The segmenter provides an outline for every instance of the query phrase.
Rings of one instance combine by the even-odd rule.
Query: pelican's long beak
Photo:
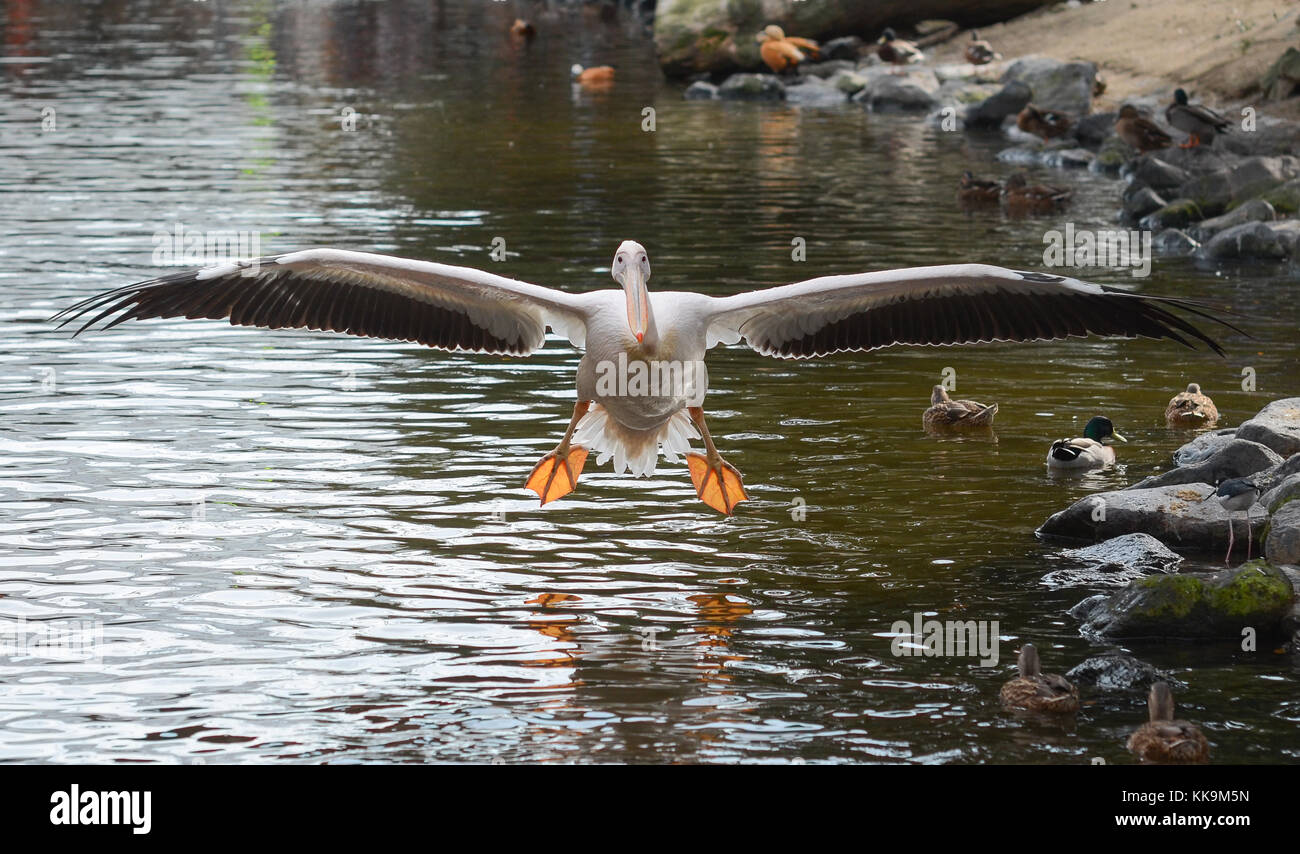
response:
[[[648,291],[644,275],[638,265],[629,265],[624,272],[623,283],[627,302],[628,324],[638,343],[642,341],[648,330],[650,312],[648,300]]]

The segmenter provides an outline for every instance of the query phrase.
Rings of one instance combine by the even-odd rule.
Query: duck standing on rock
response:
[[[1185,391],[1176,395],[1169,401],[1165,414],[1167,425],[1174,427],[1196,427],[1211,426],[1218,420],[1219,414],[1217,408],[1211,398],[1201,392],[1200,386],[1196,383],[1190,383]]]
[[[1203,500],[1207,501],[1211,498],[1217,498],[1220,504],[1228,513],[1229,544],[1224,564],[1229,564],[1234,541],[1234,535],[1232,514],[1238,511],[1245,511],[1248,531],[1248,548],[1247,561],[1251,556],[1251,547],[1253,540],[1253,533],[1251,529],[1250,510],[1257,501],[1261,492],[1259,486],[1248,478],[1235,478],[1222,481],[1214,492]]]
[[[1174,703],[1169,685],[1163,681],[1152,684],[1148,700],[1150,720],[1131,734],[1126,743],[1127,749],[1139,757],[1143,762],[1157,764],[1188,764],[1205,762],[1209,756],[1209,743],[1199,728],[1187,721],[1174,719]]]
[[[806,51],[815,58],[819,55],[819,46],[816,41],[799,37],[787,37],[782,29],[776,25],[768,25],[763,32],[757,35],[756,40],[761,43],[760,55],[765,64],[777,74],[792,70],[807,58]]]
[[[1064,677],[1058,674],[1045,674],[1041,672],[1040,663],[1036,649],[1032,643],[1025,643],[1022,647],[1018,661],[1018,676],[1003,685],[1000,692],[1000,700],[1006,707],[1058,714],[1072,714],[1079,709],[1079,697],[1077,688]]]
[[[935,385],[932,390],[931,405],[923,414],[923,424],[927,430],[943,430],[990,427],[998,410],[998,404],[985,405],[971,400],[952,400],[943,385]]]
[[[996,181],[979,179],[975,178],[971,172],[968,170],[963,172],[959,182],[958,197],[959,202],[969,205],[990,204],[996,204],[1000,201],[1002,194],[1002,185]]]
[[[1219,114],[1203,106],[1190,104],[1186,91],[1179,87],[1174,93],[1174,102],[1166,108],[1166,120],[1172,126],[1189,134],[1189,140],[1178,147],[1183,148],[1191,148],[1199,146],[1203,138],[1212,143],[1216,134],[1227,132],[1232,123]]]
[[[1018,214],[1023,213],[1048,213],[1056,211],[1067,203],[1071,194],[1069,190],[1041,184],[1029,185],[1026,174],[1019,171],[1008,178],[1004,187],[1003,196],[1010,212]]]
[[[964,55],[967,62],[977,65],[983,65],[1002,58],[1001,54],[994,51],[989,42],[979,38],[978,31],[972,30],[970,42],[965,47]]]
[[[1072,123],[1070,117],[1060,112],[1039,109],[1032,104],[1027,104],[1017,116],[1017,126],[1020,130],[1040,136],[1046,141],[1063,136],[1069,131]]]
[[[1116,458],[1114,450],[1110,445],[1111,440],[1128,441],[1116,432],[1110,419],[1104,416],[1094,416],[1085,427],[1083,437],[1057,440],[1051,445],[1046,461],[1049,468],[1060,470],[1080,470],[1106,467],[1114,463]]]
[[[898,39],[892,28],[886,28],[878,42],[877,53],[882,61],[897,66],[901,66],[924,60],[924,54],[915,44],[909,41]]]
[[[1161,129],[1152,121],[1142,116],[1134,106],[1126,104],[1121,107],[1115,125],[1116,134],[1125,142],[1142,153],[1168,147],[1172,142],[1172,137]]]

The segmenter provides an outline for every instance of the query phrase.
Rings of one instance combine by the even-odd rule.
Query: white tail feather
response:
[[[593,403],[576,428],[571,444],[585,448],[597,455],[596,464],[601,465],[613,458],[615,473],[631,472],[635,476],[648,476],[654,472],[660,450],[669,462],[675,463],[690,450],[690,441],[700,436],[685,409],[677,411],[661,426],[648,430],[638,430],[624,426],[609,416],[608,412],[598,403]]]

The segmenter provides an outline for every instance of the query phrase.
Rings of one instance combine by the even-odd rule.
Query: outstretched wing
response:
[[[106,329],[130,319],[185,317],[229,320],[231,325],[326,330],[360,336],[410,341],[445,350],[526,356],[541,347],[547,326],[579,346],[584,345],[587,302],[582,294],[571,294],[467,268],[367,253],[328,249],[314,249],[167,275],[97,295],[59,312],[60,326],[93,313],[77,330],[78,334],[104,320]]]
[[[785,286],[711,299],[707,312],[709,342],[734,343],[742,338],[757,352],[780,358],[810,358],[841,352],[868,351],[896,344],[932,345],[1057,339],[1093,335],[1171,339],[1191,348],[1193,338],[1223,356],[1221,345],[1170,309],[1180,309],[1240,332],[1235,326],[1208,313],[1207,306],[1186,300],[1145,296],[1060,276],[972,264],[914,268],[819,278]]]

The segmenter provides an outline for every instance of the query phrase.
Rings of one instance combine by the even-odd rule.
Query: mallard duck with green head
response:
[[[1079,709],[1079,697],[1077,688],[1064,677],[1058,674],[1042,674],[1037,650],[1032,643],[1025,643],[1022,647],[1018,661],[1018,676],[1003,685],[1000,692],[1000,700],[1006,707],[1056,714],[1072,714]]]
[[[1095,416],[1086,424],[1082,437],[1056,440],[1050,447],[1046,461],[1049,468],[1060,470],[1079,470],[1105,467],[1114,463],[1116,458],[1111,442],[1115,440],[1126,442],[1125,438],[1116,432],[1110,419],[1104,416]]]
[[[1152,685],[1148,699],[1149,721],[1131,734],[1127,741],[1126,748],[1146,763],[1159,764],[1193,764],[1207,762],[1209,755],[1209,742],[1198,727],[1188,721],[1174,718],[1174,702],[1169,685],[1164,682],[1157,682]]]
[[[1231,122],[1218,113],[1203,106],[1190,104],[1186,90],[1179,88],[1174,91],[1174,102],[1166,108],[1166,120],[1172,126],[1189,134],[1188,141],[1180,145],[1181,148],[1191,148],[1199,146],[1203,140],[1212,143],[1216,134],[1227,132],[1231,126]]]
[[[895,31],[891,28],[886,28],[877,43],[877,53],[882,61],[897,66],[901,66],[921,61],[925,58],[923,53],[914,43],[897,38]]]

